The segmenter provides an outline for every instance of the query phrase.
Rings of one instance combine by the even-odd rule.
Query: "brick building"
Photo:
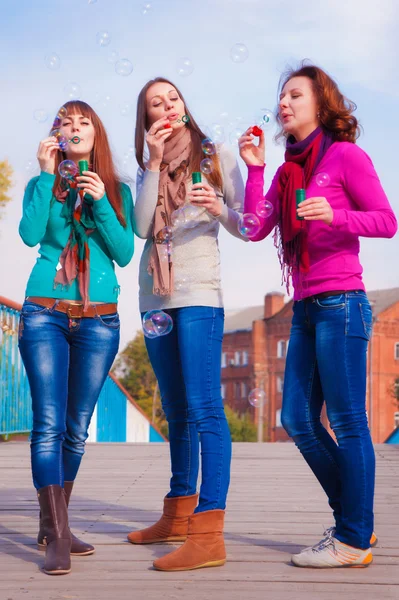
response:
[[[265,389],[267,400],[263,410],[264,430],[264,439],[270,441],[285,441],[289,439],[281,425],[280,417],[281,413],[285,360],[288,344],[292,313],[292,301],[284,303],[284,295],[278,292],[266,294],[263,306],[257,306],[239,310],[226,311],[225,334],[223,344],[222,367],[222,393],[226,403],[239,413],[249,412],[253,414],[254,422],[258,422],[260,411],[249,404],[248,395],[252,389],[259,387]],[[374,443],[384,442],[392,432],[395,426],[395,412],[399,411],[399,405],[394,396],[395,386],[398,397],[399,383],[399,287],[394,289],[373,291],[368,293],[373,310],[373,333],[369,348],[367,398],[367,405]]]

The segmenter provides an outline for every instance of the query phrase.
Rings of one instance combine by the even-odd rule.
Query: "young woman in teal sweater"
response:
[[[133,254],[133,204],[130,189],[118,179],[113,163],[106,132],[97,114],[85,102],[73,101],[63,106],[56,119],[57,133],[41,141],[37,155],[41,173],[27,184],[23,204],[23,214],[19,229],[23,242],[32,247],[39,244],[38,257],[29,279],[20,322],[19,347],[28,376],[32,396],[33,424],[31,439],[31,456],[33,481],[38,494],[41,513],[38,546],[46,551],[44,571],[49,574],[64,574],[70,571],[70,554],[81,556],[94,553],[94,548],[73,536],[69,530],[67,506],[84,451],[90,420],[103,385],[118,350],[120,325],[117,307],[119,288],[114,269],[115,262],[122,267],[128,264]],[[58,167],[63,160],[71,160],[70,169],[83,159],[90,167],[79,175],[68,177],[68,172]]]

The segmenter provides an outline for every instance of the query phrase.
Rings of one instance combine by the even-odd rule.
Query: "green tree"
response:
[[[114,369],[114,373],[134,399],[147,415],[151,421],[160,429],[167,438],[168,430],[166,419],[160,404],[159,392],[155,375],[151,366],[145,344],[143,332],[138,331],[133,339],[128,344],[119,356]]]
[[[168,437],[168,425],[160,403],[160,397],[156,379],[150,363],[145,344],[143,332],[138,331],[133,340],[129,342],[119,356],[113,371],[123,385],[142,409],[166,437]],[[257,428],[251,418],[250,414],[239,415],[226,405],[225,410],[233,441],[250,442],[257,442]]]
[[[257,442],[257,426],[253,422],[249,413],[247,413],[240,415],[234,411],[227,405],[225,407],[225,411],[233,442]]]
[[[11,201],[11,197],[8,194],[9,190],[12,185],[12,177],[13,171],[11,166],[6,159],[0,163],[0,210],[9,202]],[[1,219],[1,212],[0,217]]]

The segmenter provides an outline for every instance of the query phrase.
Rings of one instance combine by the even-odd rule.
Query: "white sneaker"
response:
[[[300,567],[316,568],[365,567],[369,566],[373,560],[371,549],[363,550],[352,547],[344,544],[332,536],[330,531],[329,535],[318,544],[312,547],[292,556],[291,560],[294,565]]]
[[[330,527],[324,531],[322,540],[313,546],[310,546],[305,548],[301,550],[301,553],[309,550],[318,546],[322,543],[326,541],[329,537],[334,537],[335,535],[336,530],[335,526]],[[374,547],[378,544],[378,539],[375,533],[373,531],[370,541],[370,547]]]

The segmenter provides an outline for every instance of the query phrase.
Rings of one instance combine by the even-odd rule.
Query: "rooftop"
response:
[[[251,331],[253,321],[263,319],[264,311],[264,305],[245,308],[225,310],[225,333],[229,333],[242,330],[247,331]],[[399,302],[399,287],[389,289],[372,291],[367,293],[373,308],[374,314],[378,315],[397,302]]]

